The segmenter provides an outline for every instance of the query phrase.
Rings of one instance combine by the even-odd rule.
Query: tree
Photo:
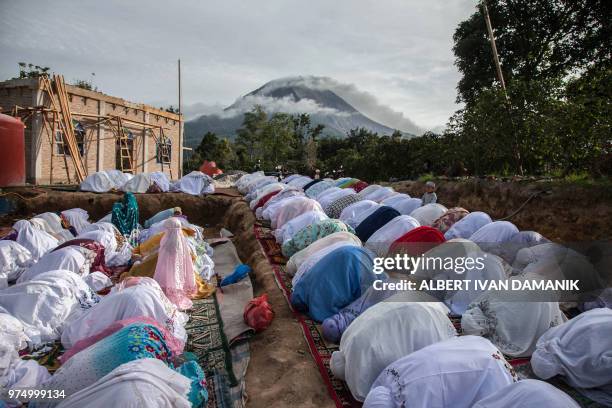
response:
[[[194,149],[190,156],[189,160],[186,160],[184,164],[184,172],[189,172],[198,169],[205,160],[211,161],[215,161],[218,167],[222,168],[227,168],[237,166],[239,167],[239,163],[237,163],[236,156],[232,143],[225,138],[221,139],[214,132],[207,132],[202,138],[199,145]]]
[[[19,69],[19,74],[18,79],[31,78],[37,78],[44,75],[47,75],[50,68],[32,64],[33,63],[20,62],[18,63]]]
[[[313,173],[317,162],[317,142],[324,129],[324,125],[319,124],[313,127],[311,121],[309,114],[299,114],[292,117],[296,143],[295,150],[295,159],[302,164],[298,170],[308,173]]]
[[[275,113],[264,125],[262,129],[262,137],[261,141],[262,147],[262,156],[264,164],[267,168],[273,168],[282,163],[286,163],[291,157],[297,143],[296,135],[294,132],[294,124],[291,116],[284,113]]]
[[[556,172],[590,171],[592,175],[609,173],[610,153],[610,96],[611,62],[610,43],[612,7],[610,2],[602,0],[565,1],[561,0],[487,0],[508,92],[502,92],[496,84],[495,72],[481,7],[456,29],[454,37],[455,62],[462,76],[458,84],[458,100],[466,103],[450,120],[447,132],[437,145],[443,151],[452,141],[456,146],[455,150],[446,150],[445,159],[461,154],[460,166],[475,174],[497,173],[510,175],[519,167],[532,174]]]
[[[80,80],[78,79],[73,82],[74,87],[75,86],[84,89],[88,90],[97,91],[97,88],[94,87],[91,82],[89,82],[85,80]]]
[[[259,153],[260,142],[262,138],[262,132],[267,120],[267,115],[262,106],[258,105],[249,112],[245,113],[242,126],[237,132],[236,144],[238,148],[246,153],[246,160],[245,167],[249,168],[255,165],[256,161],[256,157]]]
[[[275,113],[269,116],[261,106],[256,106],[249,112],[245,113],[242,126],[237,132],[237,137],[234,145],[235,161],[240,164],[242,168],[252,168],[258,162],[266,169],[272,169],[279,165],[289,168],[293,171],[310,172],[314,169],[317,163],[317,141],[325,126],[319,125],[313,126],[309,114],[290,115],[285,113]]]
[[[601,66],[609,66],[611,53],[610,45],[612,13],[612,3],[606,0],[579,0],[575,1],[555,0],[487,0],[504,76],[507,82],[511,82],[514,77],[527,81],[549,78],[557,78]],[[476,12],[466,20],[460,23],[454,34],[454,43],[455,63],[462,75],[457,87],[459,101],[471,103],[482,90],[488,88],[496,82],[495,72],[481,7],[478,7]]]
[[[215,133],[211,132],[207,132],[202,138],[199,145],[195,148],[195,152],[204,160],[213,160],[216,153],[219,142],[219,138]]]

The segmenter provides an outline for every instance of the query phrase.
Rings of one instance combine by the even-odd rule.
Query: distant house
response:
[[[162,171],[176,178],[181,174],[183,156],[182,140],[179,140],[179,131],[183,124],[182,116],[149,106],[131,102],[99,92],[84,89],[66,84],[70,110],[72,114],[74,133],[77,139],[78,151],[88,174],[103,170],[118,169],[133,173]],[[50,105],[39,78],[0,81],[0,106],[3,114],[12,114],[17,106],[26,126],[25,135],[26,178],[29,183],[40,184],[75,183],[76,178],[74,165],[58,122],[53,125],[53,115],[48,109]],[[119,122],[122,126],[123,143],[119,142]]]

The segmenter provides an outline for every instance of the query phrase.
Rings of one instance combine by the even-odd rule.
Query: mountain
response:
[[[233,139],[236,135],[236,130],[241,127],[245,111],[249,111],[256,105],[262,105],[267,113],[282,112],[292,114],[309,113],[313,125],[322,124],[325,128],[322,135],[344,137],[350,129],[364,128],[382,135],[391,135],[395,130],[373,120],[360,112],[345,100],[333,91],[322,86],[316,81],[317,77],[297,77],[272,81],[240,98],[234,103],[217,114],[202,115],[185,123],[185,145],[189,147],[196,147],[205,133],[210,131],[222,136],[227,136]],[[403,132],[405,137],[413,137],[413,134]]]

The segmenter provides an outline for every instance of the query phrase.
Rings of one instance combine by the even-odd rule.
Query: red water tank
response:
[[[24,125],[21,120],[0,113],[0,187],[24,185],[26,177],[25,172],[25,154]]]

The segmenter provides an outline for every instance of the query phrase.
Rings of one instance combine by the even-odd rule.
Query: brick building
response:
[[[183,158],[182,142],[179,138],[179,131],[183,124],[182,118],[178,115],[146,105],[130,102],[123,99],[69,85],[66,85],[67,92],[80,154],[89,174],[102,170],[119,169],[128,168],[121,156],[113,122],[109,121],[104,122],[102,118],[108,117],[121,118],[124,132],[129,138],[129,146],[133,163],[133,173],[163,171],[174,178],[180,177]],[[60,129],[54,129],[41,117],[46,114],[39,111],[28,116],[25,120],[26,179],[29,183],[38,184],[75,183],[76,178],[74,166]],[[24,108],[33,107],[50,106],[39,79],[17,79],[0,82],[0,107],[5,114],[10,114],[15,106]],[[160,154],[162,142],[166,146],[169,153],[170,164],[165,164]],[[159,138],[160,126],[165,137],[163,141]]]

